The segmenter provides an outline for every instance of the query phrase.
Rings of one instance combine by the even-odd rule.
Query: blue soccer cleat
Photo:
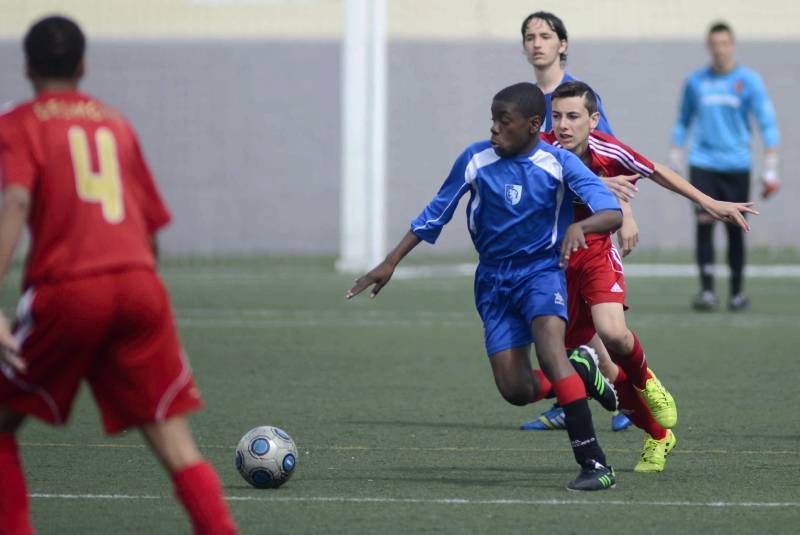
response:
[[[554,405],[552,408],[544,412],[536,419],[523,423],[520,427],[521,430],[539,430],[543,431],[552,430],[562,430],[566,428],[565,421],[565,414],[563,409],[558,405]]]
[[[611,422],[611,427],[612,431],[616,432],[625,430],[632,425],[632,421],[625,415],[621,413],[617,413],[612,415]]]

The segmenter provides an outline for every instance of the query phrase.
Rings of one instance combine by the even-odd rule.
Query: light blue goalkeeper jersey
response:
[[[686,80],[677,120],[672,133],[672,144],[683,147],[688,133],[690,137],[688,160],[690,165],[714,171],[727,172],[742,172],[751,169],[751,129],[749,121],[751,114],[760,128],[765,148],[776,148],[780,141],[775,111],[760,77],[756,72],[741,65],[726,74],[715,73],[711,67],[706,67],[691,74]]]
[[[471,145],[459,156],[436,196],[411,223],[411,230],[424,241],[434,244],[443,227],[452,217],[462,196],[469,192],[469,201],[466,210],[468,229],[482,264],[499,264],[507,260],[542,260],[542,268],[558,264],[560,243],[566,228],[572,221],[572,200],[576,194],[594,211],[621,210],[617,200],[598,177],[593,173],[573,154],[540,141],[529,154],[508,158],[499,158],[489,141],[480,141]]]

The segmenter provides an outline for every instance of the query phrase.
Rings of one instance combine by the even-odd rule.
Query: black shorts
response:
[[[717,200],[732,202],[748,202],[750,193],[750,170],[742,172],[727,172],[713,171],[692,166],[689,168],[691,184],[704,193]],[[704,211],[699,205],[695,205],[696,213],[703,213]]]

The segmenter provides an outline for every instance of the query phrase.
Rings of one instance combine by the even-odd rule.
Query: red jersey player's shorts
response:
[[[591,306],[601,303],[621,303],[626,309],[625,300],[626,290],[621,259],[613,245],[610,234],[605,236],[591,235],[587,242],[588,248],[579,250],[571,255],[566,272],[568,299],[568,323],[564,346],[571,348],[588,343],[596,332],[591,313]]]
[[[21,356],[29,363],[26,374],[16,374],[6,366],[0,376],[0,405],[40,418],[51,424],[63,424],[68,419],[72,403],[83,378],[87,380],[99,407],[106,432],[112,434],[134,426],[155,422],[200,408],[202,403],[193,382],[191,369],[182,352],[167,291],[156,273],[149,269],[132,269],[76,278],[55,283],[42,284],[26,291],[20,300],[15,335],[21,343]]]

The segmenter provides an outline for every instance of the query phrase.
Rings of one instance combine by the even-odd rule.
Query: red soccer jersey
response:
[[[611,135],[598,131],[591,131],[589,138],[589,143],[587,155],[590,159],[586,166],[600,177],[611,177],[621,175],[639,174],[643,177],[649,177],[654,171],[654,166],[650,161]],[[581,200],[576,198],[574,205],[574,220],[579,221],[591,215],[591,211]],[[554,146],[562,148],[553,131],[542,134],[542,139]]]
[[[136,137],[130,125],[119,112],[80,92],[41,93],[37,98],[14,108],[0,117],[0,172],[3,190],[12,184],[22,186],[31,192],[32,204],[29,222],[31,243],[27,261],[24,286],[55,281],[130,267],[153,267],[155,262],[152,246],[152,235],[170,221],[170,216],[144,160]]]

